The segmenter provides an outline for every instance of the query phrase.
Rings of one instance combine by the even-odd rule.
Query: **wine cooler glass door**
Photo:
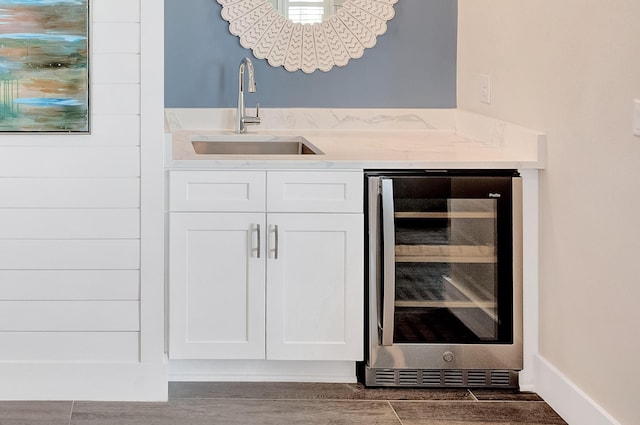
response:
[[[381,188],[384,293],[381,300],[382,320],[381,327],[382,345],[423,343],[476,344],[508,343],[512,341],[513,314],[511,212],[511,177],[462,176],[458,177],[405,177],[383,178]]]

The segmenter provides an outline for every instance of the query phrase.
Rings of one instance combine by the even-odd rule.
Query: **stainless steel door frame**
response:
[[[512,178],[513,268],[513,344],[441,344],[435,343],[413,344],[395,344],[387,345],[389,336],[383,339],[384,329],[389,323],[384,321],[385,316],[393,315],[393,309],[390,313],[382,307],[389,303],[385,296],[381,297],[381,291],[386,286],[384,281],[391,263],[391,268],[395,273],[395,259],[388,257],[388,245],[382,251],[380,247],[386,229],[380,230],[386,221],[379,214],[385,210],[382,187],[385,181],[391,183],[391,179],[377,176],[368,178],[369,272],[368,292],[369,296],[369,312],[368,334],[369,342],[367,367],[395,369],[403,368],[420,369],[506,369],[521,370],[523,365],[522,334],[522,286],[523,282],[522,269],[522,180],[518,177]],[[390,251],[395,255],[393,244]],[[396,302],[393,297],[390,302]]]
[[[380,183],[382,230],[382,244],[383,248],[382,253],[382,294],[381,298],[382,312],[381,344],[384,346],[389,346],[393,345],[395,310],[395,230],[394,215],[393,184],[392,180],[387,178],[381,178]]]
[[[367,358],[371,359],[374,354],[374,350],[379,344],[379,333],[383,326],[382,321],[378,318],[382,317],[382,307],[380,298],[378,294],[382,294],[382,268],[381,264],[382,254],[382,236],[380,231],[381,227],[380,222],[381,196],[380,192],[381,188],[381,182],[379,177],[367,177],[368,220],[368,287],[367,291],[368,295],[368,319],[367,328],[369,333],[368,338],[368,354]]]

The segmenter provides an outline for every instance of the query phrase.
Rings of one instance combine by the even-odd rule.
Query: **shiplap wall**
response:
[[[0,135],[0,362],[138,362],[140,358],[140,128],[140,58],[141,0],[91,0],[91,49],[90,58],[92,135]]]

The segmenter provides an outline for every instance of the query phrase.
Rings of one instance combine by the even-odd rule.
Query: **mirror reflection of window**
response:
[[[341,7],[344,0],[270,0],[275,9],[279,11],[284,16],[296,23],[307,24],[320,23],[326,18],[336,13],[339,7]]]

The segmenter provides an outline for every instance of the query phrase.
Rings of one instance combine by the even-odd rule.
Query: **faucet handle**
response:
[[[254,116],[247,116],[245,115],[242,119],[242,123],[245,125],[257,125],[261,123],[261,119],[259,115],[260,111],[260,106],[258,102],[256,105],[256,115]]]

